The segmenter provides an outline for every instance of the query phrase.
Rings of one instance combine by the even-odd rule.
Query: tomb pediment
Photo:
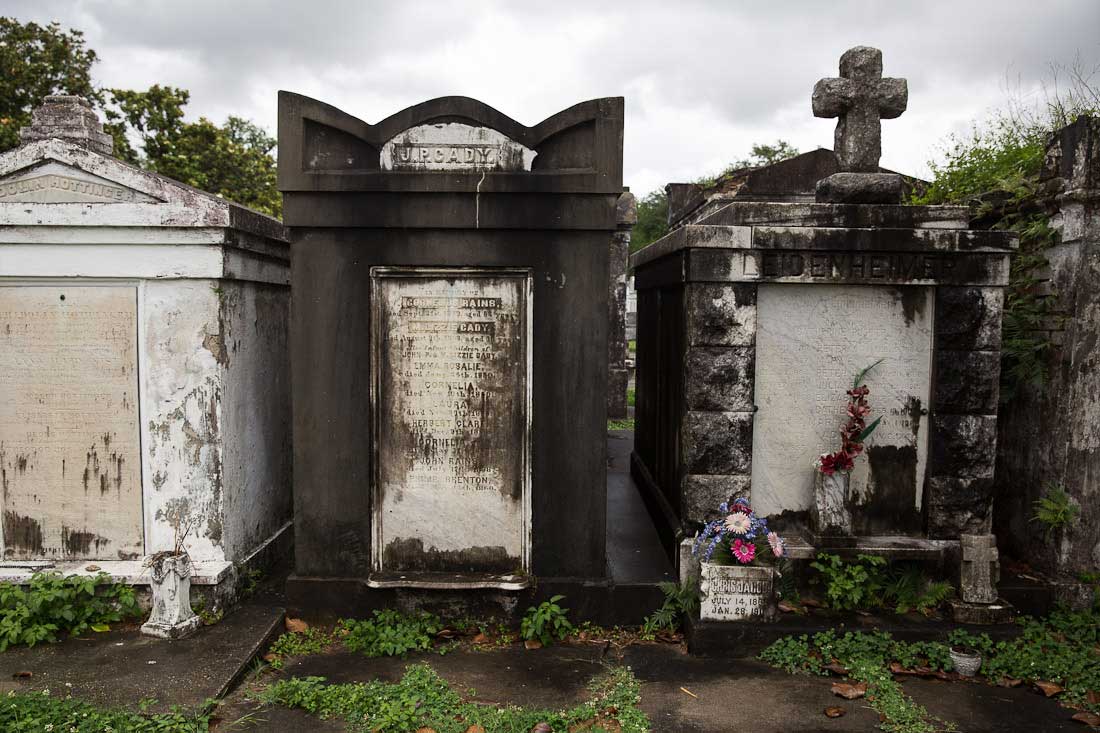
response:
[[[0,203],[161,203],[159,199],[130,187],[61,162],[52,160],[0,177]]]

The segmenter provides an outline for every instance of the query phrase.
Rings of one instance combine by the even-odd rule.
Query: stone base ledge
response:
[[[919,537],[899,536],[823,537],[806,538],[795,535],[782,535],[786,544],[789,558],[797,560],[814,560],[819,552],[829,553],[849,558],[862,554],[878,555],[891,560],[943,560],[947,555],[959,553],[959,540],[928,539]]]
[[[36,572],[57,572],[66,577],[93,577],[101,573],[109,574],[113,582],[131,585],[150,585],[152,573],[142,560],[120,561],[42,561],[14,561],[0,562],[0,582],[20,584],[27,584]],[[231,576],[234,563],[227,561],[208,561],[192,561],[192,575],[190,579],[192,585],[216,586]]]

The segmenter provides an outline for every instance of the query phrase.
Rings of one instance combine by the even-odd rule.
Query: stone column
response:
[[[747,497],[750,485],[754,405],[753,400],[756,323],[756,284],[697,282],[685,286],[686,347],[683,368],[684,414],[681,426],[682,478],[680,517],[683,522],[700,522],[715,512],[719,503],[734,497]]]
[[[608,349],[609,377],[607,399],[607,416],[612,419],[622,419],[628,416],[627,392],[630,375],[627,365],[626,310],[627,271],[632,229],[637,220],[637,209],[635,197],[628,190],[619,197],[616,207],[617,230],[612,235],[610,247],[608,307],[609,324],[608,335]]]

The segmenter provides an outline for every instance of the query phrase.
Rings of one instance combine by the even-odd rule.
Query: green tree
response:
[[[663,236],[667,233],[668,201],[666,193],[662,190],[656,190],[651,192],[639,200],[637,206],[637,222],[632,230],[631,243],[631,252],[637,251]]]
[[[783,140],[777,140],[774,145],[762,144],[752,144],[750,157],[737,160],[725,169],[723,175],[740,169],[759,167],[779,162],[799,155],[799,150]]]
[[[155,84],[144,92],[115,89],[108,90],[107,129],[114,137],[116,155],[122,159],[184,183],[274,216],[281,214],[281,199],[277,189],[276,163],[272,153],[277,142],[261,128],[248,120],[232,116],[221,127],[203,117],[196,122],[185,122],[183,108],[189,100],[189,91]],[[141,142],[136,150],[132,144],[132,139]]]
[[[42,26],[35,23],[21,23],[14,18],[0,17],[0,153],[19,145],[19,130],[30,123],[31,113],[48,94],[66,94],[81,95],[98,103],[101,98],[91,81],[90,71],[97,58],[95,51],[85,47],[83,33],[78,30],[62,31],[57,22]]]

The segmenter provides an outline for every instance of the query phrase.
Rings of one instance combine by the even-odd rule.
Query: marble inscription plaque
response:
[[[705,620],[726,621],[772,621],[776,612],[776,602],[774,590],[774,576],[769,568],[750,566],[746,567],[713,565],[709,563],[702,563],[700,578],[700,617]]]
[[[752,498],[756,510],[765,514],[809,510],[813,502],[814,457],[839,449],[839,430],[845,420],[846,394],[857,371],[879,359],[883,360],[866,378],[873,417],[884,415],[881,425],[867,442],[867,452],[857,459],[849,490],[855,534],[904,534],[918,529],[926,461],[933,315],[933,290],[927,287],[762,284],[758,289],[754,429],[752,467]]]
[[[4,479],[2,537],[5,559],[49,557],[113,560],[133,558],[143,553],[143,534],[137,390],[136,288],[128,286],[92,287],[0,286],[0,473]]]
[[[424,124],[407,130],[385,143],[380,154],[380,165],[383,170],[406,171],[452,171],[456,172],[519,171],[530,170],[536,152],[490,128],[472,126],[460,123]]]
[[[529,413],[529,275],[528,271],[373,268],[372,279],[375,439],[374,570],[392,572],[510,573],[527,567],[529,499],[528,435]]]

